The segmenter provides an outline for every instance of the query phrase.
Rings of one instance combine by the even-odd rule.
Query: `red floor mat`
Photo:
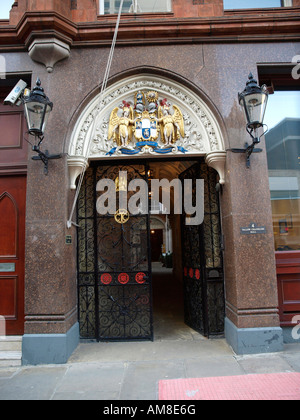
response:
[[[279,373],[275,374],[259,374],[236,376],[187,379],[165,380],[159,381],[159,400],[167,400],[171,401],[176,400],[300,400],[300,373]]]

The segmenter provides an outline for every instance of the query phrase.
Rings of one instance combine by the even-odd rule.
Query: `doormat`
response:
[[[159,400],[260,400],[300,400],[300,373],[278,373],[274,374],[255,374],[238,376],[218,377],[201,378],[168,380],[163,380],[159,382]]]

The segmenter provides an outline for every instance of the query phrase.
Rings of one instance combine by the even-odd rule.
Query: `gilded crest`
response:
[[[115,108],[112,112],[109,119],[108,140],[113,139],[117,147],[107,154],[113,155],[117,151],[124,154],[153,153],[167,153],[180,151],[184,153],[186,151],[181,147],[176,147],[176,142],[185,136],[185,132],[183,114],[176,104],[171,105],[167,99],[159,99],[158,92],[149,90],[148,92],[137,91],[134,97],[134,105],[126,101],[119,107]]]

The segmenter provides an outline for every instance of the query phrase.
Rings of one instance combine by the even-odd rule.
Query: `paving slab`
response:
[[[179,340],[137,343],[81,343],[72,356],[68,363],[61,365],[33,366],[26,366],[10,368],[0,368],[0,400],[83,400],[114,401],[126,400],[131,401],[149,401],[158,400],[158,383],[163,380],[222,377],[255,374],[272,374],[288,372],[300,372],[300,345],[286,345],[283,352],[271,354],[240,356],[236,355],[223,339],[209,340]]]
[[[21,367],[17,366],[19,367],[4,367],[0,368],[0,384],[1,386],[1,381],[12,378],[15,375],[20,371]]]
[[[107,363],[105,364],[99,363],[70,364],[65,374],[57,386],[53,395],[53,399],[58,400],[66,399],[67,400],[110,400],[119,399],[120,394],[123,381],[125,367],[124,363]]]
[[[266,355],[265,354],[261,355],[255,355],[251,356],[236,357],[239,364],[243,369],[246,374],[262,374],[286,372],[291,372],[292,370],[291,365],[280,355],[274,354],[270,354]]]
[[[17,374],[5,380],[0,381],[0,400],[50,400],[55,391],[58,382],[62,379],[68,367],[62,366],[48,366],[46,367],[36,367],[27,369],[27,368],[20,369]]]
[[[186,372],[186,378],[207,377],[227,376],[236,375],[240,375],[244,373],[243,369],[235,358],[231,356],[207,356],[209,357],[195,358],[185,360]]]
[[[296,354],[283,354],[282,357],[294,371],[299,372],[300,372],[300,352]]]
[[[233,352],[224,339],[206,340],[208,339],[196,340],[179,340],[175,341],[171,340],[148,342],[106,343],[80,343],[78,347],[70,358],[68,363],[89,362],[95,361],[104,362],[125,361],[129,362],[134,361],[169,360],[181,359],[222,355],[233,356]]]
[[[177,360],[175,361],[161,361],[139,362],[129,363],[125,373],[124,381],[122,385],[122,389],[120,395],[120,400],[157,400],[158,383],[160,379],[169,379],[185,377],[185,370],[184,361]]]

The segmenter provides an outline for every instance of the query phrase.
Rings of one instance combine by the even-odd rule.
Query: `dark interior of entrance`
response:
[[[181,216],[174,213],[174,196],[171,188],[170,201],[170,214],[164,214],[164,209],[162,203],[152,202],[151,207],[154,211],[150,216],[152,275],[153,305],[153,318],[154,340],[173,340],[182,339],[189,340],[201,335],[185,323],[184,316],[184,286],[183,281],[181,225]],[[178,178],[180,174],[196,163],[193,161],[167,161],[163,162],[150,162],[149,166],[151,175],[155,179],[166,179],[170,182],[174,179]]]
[[[174,197],[171,190],[170,214],[164,214],[164,209],[162,203],[152,202],[151,206],[154,210],[150,217],[152,276],[154,336],[154,340],[160,340],[169,339],[173,340],[180,339],[192,339],[195,335],[199,334],[184,323],[184,291],[182,274],[181,227],[181,220],[180,215],[174,214]],[[196,162],[187,161],[183,162],[177,161],[175,162],[151,162],[149,166],[152,177],[156,179],[166,179],[170,182],[174,179],[178,179],[178,175]]]
[[[217,177],[215,171],[207,167],[204,161],[178,160],[158,161],[153,161],[137,165],[133,163],[116,165],[94,163],[88,169],[78,202],[78,289],[80,333],[82,338],[93,338],[101,341],[151,339],[157,340],[170,339],[193,339],[214,334],[222,334],[224,321],[224,297],[222,259],[220,241],[220,219],[218,197],[216,190]],[[170,212],[166,211],[162,202],[153,200],[149,191],[150,212],[146,215],[131,217],[123,222],[112,216],[98,216],[95,203],[99,197],[97,185],[100,179],[109,178],[116,182],[116,189],[121,188],[121,181],[117,177],[120,170],[128,170],[129,179],[140,177],[150,179],[182,179],[204,179],[204,221],[201,226],[189,227],[183,223],[185,215],[174,214],[174,193],[170,195]],[[118,216],[125,217],[121,212]]]

